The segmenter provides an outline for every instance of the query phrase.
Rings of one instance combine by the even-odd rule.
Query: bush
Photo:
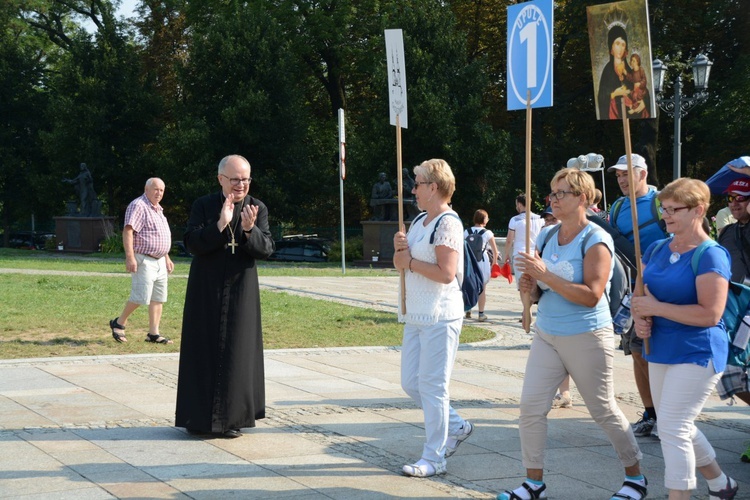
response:
[[[100,245],[102,253],[123,253],[123,244],[122,235],[119,233],[115,233],[103,240]]]
[[[363,250],[363,240],[362,236],[354,236],[346,239],[346,261],[351,262],[355,260],[362,260]],[[340,241],[334,241],[331,245],[330,250],[328,253],[328,262],[341,262],[341,245]]]

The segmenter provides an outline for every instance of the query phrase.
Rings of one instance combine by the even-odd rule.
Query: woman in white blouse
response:
[[[464,238],[462,222],[448,204],[455,190],[455,179],[450,167],[443,159],[431,159],[414,168],[415,184],[412,190],[419,208],[425,212],[416,217],[407,233],[402,230],[394,235],[394,264],[397,269],[405,271],[406,311],[399,311],[399,322],[405,323],[402,350],[402,388],[423,409],[426,440],[420,461],[403,467],[403,473],[408,476],[425,477],[446,473],[446,460],[473,431],[473,426],[458,415],[449,402],[449,383],[458,345],[464,315],[462,294],[459,283],[462,279]]]

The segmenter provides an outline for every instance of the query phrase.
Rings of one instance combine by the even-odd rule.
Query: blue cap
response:
[[[552,211],[551,206],[547,206],[543,212],[542,215],[543,216],[547,214],[552,214]]]

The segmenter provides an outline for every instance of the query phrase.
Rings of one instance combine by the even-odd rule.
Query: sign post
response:
[[[536,0],[507,7],[508,19],[507,50],[508,68],[507,88],[508,102],[508,110],[526,109],[525,193],[527,202],[531,201],[531,139],[532,107],[552,107],[552,83],[553,78],[552,65],[553,43],[553,0]],[[532,302],[530,293],[521,293],[523,307],[522,324],[526,333],[530,331]],[[525,251],[531,253],[530,242],[531,210],[526,209]]]
[[[398,226],[400,231],[405,231],[403,212],[403,188],[402,165],[401,134],[401,128],[408,128],[407,98],[404,60],[405,62],[402,29],[387,29],[385,35],[388,76],[390,119],[390,124],[396,126],[397,172]],[[400,273],[401,309],[402,314],[406,314],[406,297],[405,274],[402,269]]]

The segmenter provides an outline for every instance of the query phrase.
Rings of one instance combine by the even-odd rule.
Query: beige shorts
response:
[[[163,303],[167,301],[168,283],[168,274],[165,257],[155,259],[149,256],[142,254],[135,254],[137,265],[137,271],[131,274],[131,292],[129,301],[136,304],[145,305],[151,302],[158,302]]]

